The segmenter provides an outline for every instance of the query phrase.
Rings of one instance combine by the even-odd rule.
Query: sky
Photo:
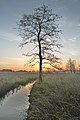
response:
[[[22,69],[23,70],[37,70],[38,68],[38,66],[31,68],[27,66],[25,66],[25,64],[27,60],[27,58],[21,54],[28,50],[30,46],[24,49],[24,48],[22,49],[18,47],[20,43],[21,39],[20,37],[17,29],[13,29],[17,27],[17,22],[21,19],[23,14],[31,14],[33,11],[33,9],[41,6],[44,4],[48,6],[49,8],[53,10],[53,12],[57,14],[62,17],[59,22],[59,26],[62,31],[61,40],[59,41],[63,46],[63,48],[61,48],[61,52],[60,56],[62,60],[63,66],[67,61],[70,58],[77,61],[77,67],[80,62],[80,0],[0,0],[0,69],[8,68],[9,69],[18,70]]]

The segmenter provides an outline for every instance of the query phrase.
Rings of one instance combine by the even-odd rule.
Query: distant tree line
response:
[[[0,71],[9,72],[13,72],[13,70],[9,69],[4,69],[0,70]]]

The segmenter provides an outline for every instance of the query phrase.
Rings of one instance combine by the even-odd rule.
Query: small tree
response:
[[[44,5],[39,8],[34,9],[34,13],[27,15],[23,15],[23,16],[19,23],[18,22],[19,27],[19,31],[22,38],[22,42],[21,42],[20,46],[23,46],[27,44],[33,44],[34,47],[30,54],[29,53],[23,54],[29,57],[31,57],[31,58],[30,62],[29,62],[32,66],[36,64],[38,59],[39,59],[39,80],[41,83],[42,79],[42,64],[48,64],[54,67],[55,63],[59,63],[60,62],[60,58],[55,56],[55,54],[54,53],[59,51],[60,47],[62,47],[62,45],[57,43],[57,39],[59,39],[59,33],[61,33],[61,30],[59,30],[58,25],[58,23],[57,22],[60,17],[56,14],[52,13],[52,10],[48,9],[48,7]]]
[[[79,65],[78,69],[79,67],[79,73],[80,71],[80,63]]]
[[[75,67],[76,61],[75,60],[71,60],[71,59],[70,57],[66,65],[66,69],[69,70],[70,70],[71,74],[73,71],[75,74]]]

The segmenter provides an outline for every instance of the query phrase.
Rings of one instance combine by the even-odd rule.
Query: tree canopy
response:
[[[53,11],[43,4],[41,7],[37,8],[35,8],[33,13],[28,15],[24,14],[22,18],[21,19],[18,24],[19,28],[19,33],[21,34],[18,34],[22,37],[22,41],[20,45],[22,47],[27,44],[32,44],[34,47],[30,53],[24,53],[25,56],[30,57],[29,64],[33,66],[34,65],[38,62],[39,62],[39,80],[42,80],[42,65],[44,64],[48,64],[54,68],[56,63],[60,63],[60,58],[55,55],[55,52],[59,52],[59,51],[62,46],[61,44],[57,43],[57,41],[60,37],[59,34],[61,33],[61,29],[60,31],[58,21],[60,18],[60,16],[56,15],[58,14],[53,13]]]

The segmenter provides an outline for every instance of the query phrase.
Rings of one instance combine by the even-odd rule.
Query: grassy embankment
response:
[[[38,74],[34,73],[29,72],[31,73],[27,72],[29,73],[25,72],[0,72],[0,99],[2,96],[3,98],[5,94],[11,90],[12,90],[20,85],[25,85],[25,84],[34,80],[37,78],[37,75]]]
[[[30,101],[31,104],[28,111],[28,116],[27,120],[80,120],[80,74],[44,74],[43,80],[42,84],[38,84],[38,82],[37,81],[33,88],[31,92]]]

